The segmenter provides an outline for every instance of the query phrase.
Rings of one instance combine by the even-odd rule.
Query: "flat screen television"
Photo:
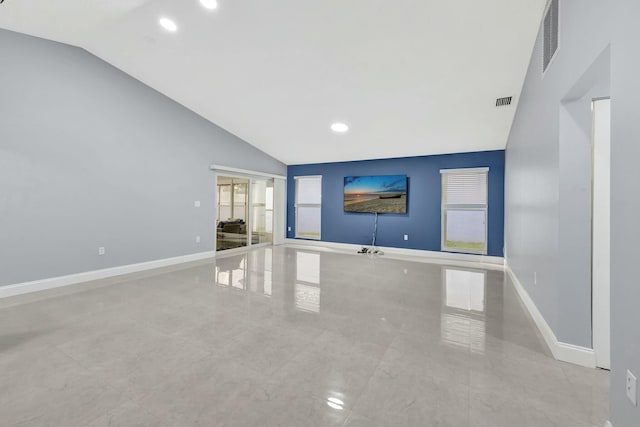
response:
[[[406,214],[407,210],[407,175],[385,175],[383,176],[352,176],[344,178],[344,212],[367,213],[392,214]]]

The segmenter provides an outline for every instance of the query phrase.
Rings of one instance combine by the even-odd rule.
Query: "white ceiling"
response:
[[[326,162],[501,149],[505,147],[516,106],[495,108],[497,97],[514,96],[517,104],[546,0],[219,0],[219,8],[213,11],[203,8],[198,0],[7,0],[0,7],[0,27],[80,46],[287,164]],[[160,17],[171,17],[180,28],[171,34],[157,25]],[[328,128],[333,121],[347,122],[351,129],[345,134],[335,134]]]

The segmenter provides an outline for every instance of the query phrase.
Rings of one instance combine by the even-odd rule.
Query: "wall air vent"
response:
[[[559,0],[550,0],[549,4],[544,17],[543,38],[543,74],[547,70],[553,59],[559,47]]]
[[[504,97],[502,98],[498,98],[496,101],[496,107],[499,107],[511,105],[512,101],[512,97]]]

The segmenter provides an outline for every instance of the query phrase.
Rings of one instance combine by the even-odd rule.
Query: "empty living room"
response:
[[[269,427],[640,427],[637,382],[640,371],[640,293],[635,242],[640,240],[640,107],[640,2],[636,0],[322,0],[0,0],[0,427]]]

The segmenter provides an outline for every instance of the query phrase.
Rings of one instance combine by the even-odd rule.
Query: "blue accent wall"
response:
[[[322,241],[367,245],[371,245],[374,220],[374,215],[365,213],[345,213],[343,207],[343,196],[344,176],[394,175],[408,175],[408,205],[407,214],[379,214],[376,246],[441,251],[441,169],[489,167],[488,182],[488,256],[503,256],[504,236],[504,174],[505,154],[504,150],[493,151],[348,162],[296,165],[288,165],[287,198],[287,226],[292,228],[287,233],[287,238],[295,238],[295,176],[322,175]],[[404,233],[409,235],[409,241],[403,241]]]

